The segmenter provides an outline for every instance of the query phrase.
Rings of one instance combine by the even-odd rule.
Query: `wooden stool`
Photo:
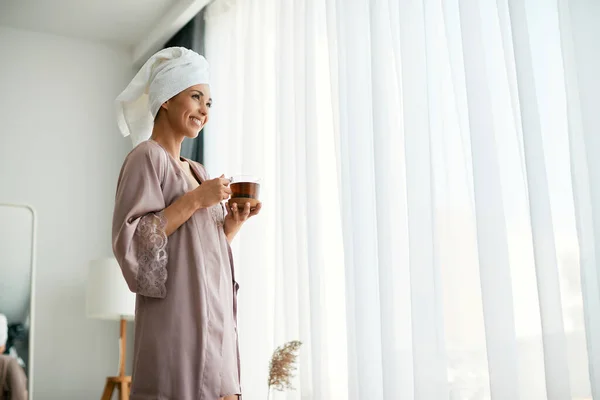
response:
[[[118,400],[129,400],[130,393],[131,377],[129,376],[122,377],[107,377],[106,383],[103,394],[101,400],[111,400],[115,388],[118,390],[119,394]]]
[[[120,357],[119,376],[115,377],[107,377],[105,386],[101,400],[111,400],[115,387],[119,392],[119,400],[129,400],[130,394],[131,376],[125,376],[125,366],[126,344],[126,320],[121,317],[120,326]]]

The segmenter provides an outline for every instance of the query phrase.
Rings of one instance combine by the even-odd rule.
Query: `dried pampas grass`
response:
[[[294,390],[291,384],[292,374],[296,369],[297,352],[302,344],[300,341],[290,341],[282,346],[278,347],[274,352],[270,362],[268,386],[268,393],[270,394],[272,388],[279,391],[283,391],[287,389]]]

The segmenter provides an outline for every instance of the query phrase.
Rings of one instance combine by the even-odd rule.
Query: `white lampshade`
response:
[[[118,263],[114,257],[90,261],[88,277],[87,288],[86,315],[91,318],[114,320],[118,320],[122,318],[132,320],[135,313],[135,294],[130,291],[124,278]]]

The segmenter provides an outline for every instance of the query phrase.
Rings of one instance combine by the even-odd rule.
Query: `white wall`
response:
[[[90,320],[85,317],[85,285],[88,259],[111,255],[110,235],[114,190],[122,160],[131,146],[129,140],[121,137],[116,129],[113,100],[133,75],[129,56],[124,49],[88,42],[0,27],[0,201],[23,202],[34,206],[38,213],[38,258],[36,278],[34,373],[34,400],[95,399],[100,397],[105,376],[117,374],[118,352],[117,342],[118,323]]]

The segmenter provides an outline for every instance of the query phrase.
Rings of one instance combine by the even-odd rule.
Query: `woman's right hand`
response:
[[[218,178],[204,181],[199,187],[194,190],[194,194],[198,202],[199,208],[207,208],[219,203],[224,200],[228,199],[232,192],[228,186],[231,181],[222,175]]]

